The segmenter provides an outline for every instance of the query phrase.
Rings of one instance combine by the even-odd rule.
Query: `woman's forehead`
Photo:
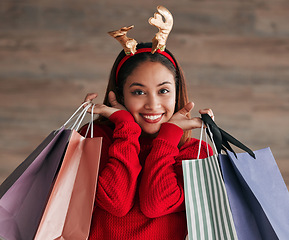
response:
[[[166,83],[175,83],[174,76],[170,70],[162,64],[158,62],[143,62],[145,63],[141,63],[138,67],[133,70],[131,74],[127,77],[127,81],[126,81],[129,86],[132,84],[141,84],[145,85],[149,84],[153,84],[157,86]]]

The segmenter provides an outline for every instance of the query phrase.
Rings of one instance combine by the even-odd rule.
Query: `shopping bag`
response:
[[[34,240],[52,240],[56,239],[77,240],[83,240],[88,238],[90,227],[91,219],[95,196],[100,156],[102,138],[86,138],[81,136],[80,134],[73,130],[63,162],[53,188],[44,213]]]
[[[0,186],[1,197],[0,200],[0,239],[13,240],[26,240],[33,239],[36,232],[44,210],[56,175],[62,160],[72,128],[66,128],[76,116],[77,118],[73,125],[79,127],[79,122],[83,119],[82,116],[89,106],[81,111],[80,111],[85,103],[77,109],[77,110],[65,124],[57,130],[51,132],[48,136],[9,176]]]
[[[220,171],[216,154],[205,159],[199,159],[199,154],[196,160],[185,160],[182,162],[184,182],[184,187],[188,234],[188,239],[192,240],[195,239],[201,240],[208,239],[232,240],[237,239],[236,232],[223,180]],[[200,150],[200,144],[199,149],[200,154]]]
[[[214,126],[213,135],[221,135],[221,138],[211,138],[218,142],[219,147],[226,150],[226,154],[219,154],[220,165],[224,180],[238,237],[240,240],[277,239],[288,239],[289,231],[289,193],[270,149],[268,148],[258,150],[253,152],[227,133],[225,137],[221,132],[225,132],[217,126],[212,120],[205,116],[203,120],[208,124],[209,128]],[[230,147],[228,141],[247,152],[241,153],[236,153],[228,150]]]
[[[237,235],[239,240],[262,240],[262,238],[259,230],[254,216],[249,206],[239,181],[235,173],[231,162],[229,158],[226,154],[220,154],[219,156],[221,168],[229,200],[234,222],[235,223]]]
[[[226,157],[221,158],[221,166],[232,209],[233,217],[236,224],[236,228],[238,233],[239,239],[249,240],[262,239],[268,240],[281,239],[288,239],[289,233],[289,193],[270,149],[269,147],[261,150],[254,151],[256,159],[254,159],[246,153],[237,153],[237,158],[229,151]],[[239,212],[241,211],[247,214],[243,217]],[[240,194],[244,201],[240,203]]]
[[[36,231],[49,196],[49,192],[65,150],[70,131],[62,128],[61,130],[56,131],[49,135],[35,152],[30,155],[20,167],[13,172],[5,183],[5,188],[11,185],[7,190],[0,200],[0,237],[9,240],[27,240],[32,239]]]
[[[4,181],[1,185],[0,188],[0,200],[2,197],[7,191],[23,173],[30,165],[35,159],[47,146],[55,137],[57,133],[58,132],[54,130],[49,134],[35,150],[18,166]]]

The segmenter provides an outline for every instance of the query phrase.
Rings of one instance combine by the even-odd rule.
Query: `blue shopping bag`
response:
[[[219,154],[219,158],[222,172],[229,201],[238,238],[241,239],[247,239],[262,240],[261,235],[259,230],[254,216],[250,208],[247,200],[243,191],[240,183],[236,175],[233,167],[228,156],[224,154]],[[253,194],[249,191],[248,196],[249,194],[251,198]]]
[[[210,137],[216,145],[217,152],[219,153],[219,158],[220,166],[225,184],[236,230],[239,240],[256,240],[263,239],[267,240],[282,239],[288,239],[289,233],[289,193],[270,149],[267,148],[252,152],[251,150],[216,125],[209,116],[202,115],[202,119],[213,133]],[[230,146],[229,142],[240,148],[247,152],[242,153],[235,153]],[[226,151],[226,154],[221,154],[222,149]]]
[[[237,157],[228,150],[227,156],[221,155],[220,160],[221,168],[225,183],[236,229],[239,239],[250,240],[263,239],[267,240],[282,239],[288,239],[289,233],[289,193],[270,149],[266,148],[254,152],[256,158],[254,159],[246,153],[237,153]]]

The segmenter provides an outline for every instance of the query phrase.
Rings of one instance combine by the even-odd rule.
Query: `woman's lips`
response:
[[[141,115],[146,122],[151,123],[155,123],[159,122],[162,118],[163,114],[141,114]]]

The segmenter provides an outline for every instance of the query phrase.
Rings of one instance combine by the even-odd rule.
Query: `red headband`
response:
[[[152,48],[140,48],[142,49],[138,49],[135,54],[126,55],[119,63],[116,70],[116,83],[117,85],[118,77],[118,76],[120,69],[122,66],[126,61],[128,59],[136,54],[147,52],[151,52]],[[171,61],[171,62],[174,66],[176,69],[176,64],[172,57],[166,52],[165,51],[161,51],[159,48],[157,51],[156,49],[156,53],[158,53],[164,56]]]

